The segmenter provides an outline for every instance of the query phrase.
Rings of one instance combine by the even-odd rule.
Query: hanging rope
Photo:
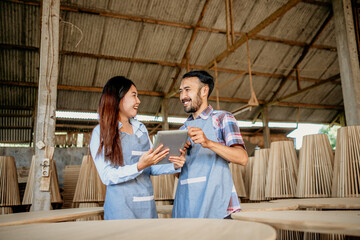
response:
[[[250,99],[248,103],[248,105],[253,106],[258,106],[259,104],[257,99],[253,88],[253,84],[251,70],[251,65],[250,54],[248,41],[248,37],[246,34],[246,45],[247,49],[248,65],[249,76],[250,86],[251,95]]]

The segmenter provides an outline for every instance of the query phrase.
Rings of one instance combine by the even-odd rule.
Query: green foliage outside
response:
[[[337,130],[341,127],[337,125],[330,127],[328,125],[324,125],[319,131],[319,133],[323,134],[327,134],[329,138],[330,144],[333,150],[334,148],[335,150],[336,144]]]

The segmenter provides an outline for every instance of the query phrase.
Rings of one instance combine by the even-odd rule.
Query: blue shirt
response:
[[[230,147],[234,145],[241,145],[245,150],[245,145],[236,120],[234,116],[230,112],[213,110],[210,104],[197,118],[197,119],[201,118],[206,119],[211,116],[212,118],[212,123],[219,143]],[[191,114],[186,121],[194,120]],[[184,125],[179,129],[185,129]]]
[[[97,154],[100,144],[100,125],[97,125],[94,129],[92,135],[90,143],[90,151],[93,159],[101,180],[106,185],[122,183],[134,179],[144,171],[138,171],[137,165],[138,163],[116,167],[111,165],[110,161],[105,161],[103,151],[99,154]],[[174,173],[174,168],[175,167],[169,168],[169,164],[164,164],[160,165],[155,165],[151,166],[151,175],[155,175],[166,174]],[[139,137],[145,134],[149,135],[145,125],[133,118],[130,118],[130,122],[133,128],[133,133]],[[134,152],[132,153],[141,156],[146,152]],[[122,126],[122,123],[119,121],[119,130]],[[148,136],[150,145],[152,148],[152,144]],[[122,147],[127,147],[124,143]],[[175,171],[176,172],[180,172],[180,169]]]

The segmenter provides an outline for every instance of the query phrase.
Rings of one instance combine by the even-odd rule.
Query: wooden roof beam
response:
[[[337,80],[340,78],[340,74],[337,74],[327,79],[302,89],[295,92],[282,97],[277,99],[266,104],[266,106],[269,106],[274,105],[287,99],[298,95],[302,94],[319,87],[323,85]]]
[[[252,36],[258,33],[276,20],[282,16],[292,8],[298,4],[301,0],[290,0],[290,1],[281,7],[261,22],[254,28],[248,32],[246,36],[243,36],[238,40],[228,49],[227,49],[221,53],[216,57],[210,61],[209,62],[204,68],[204,69],[208,69],[212,67],[214,63],[214,61],[219,62],[221,61],[236,50],[237,49],[243,44],[246,42],[247,38]]]
[[[330,109],[343,109],[343,106],[330,105],[314,104],[297,103],[287,102],[275,102],[271,104],[273,105],[291,107],[317,108]],[[82,91],[89,92],[97,92],[101,93],[103,88],[97,87],[72,86],[65,85],[57,85],[57,89],[60,90]],[[37,83],[12,82],[10,81],[0,81],[0,85],[6,85],[26,87],[37,87]],[[248,99],[237,98],[223,97],[219,97],[219,101],[221,102],[244,103],[248,103]],[[148,96],[163,97],[167,94],[165,92],[145,91],[138,90],[138,94],[144,96]],[[33,110],[33,107],[17,106],[8,106],[4,105],[0,108],[7,109]],[[330,78],[319,83],[319,86],[324,84],[326,80],[327,84],[332,81],[336,80],[334,75],[334,79]],[[209,99],[211,101],[216,101],[216,96],[210,96]],[[259,100],[259,104],[266,104],[266,100]],[[176,94],[171,98],[178,98],[180,94]],[[309,89],[305,88],[300,91],[307,91],[311,89]]]
[[[329,8],[333,8],[332,7],[331,3],[318,1],[314,0],[302,0],[302,2],[315,5]]]
[[[106,55],[85,53],[80,52],[64,51],[60,51],[60,55],[83,57],[99,59],[104,59],[108,60],[121,61],[127,62],[149,64],[153,64],[163,66],[176,67],[180,66],[181,68],[185,68],[186,64],[179,65],[179,64],[172,62],[153,60],[136,58],[120,57]],[[0,49],[14,49],[21,50],[38,51],[39,48],[29,46],[25,46],[9,44],[0,44]],[[275,78],[284,78],[287,76],[280,74],[266,73],[262,72],[252,71],[252,75],[259,76]],[[242,75],[248,74],[248,70],[237,70],[225,68],[219,68],[218,66],[217,71],[220,72],[224,72]],[[312,78],[301,77],[301,81],[316,82],[322,81],[321,80]],[[198,65],[189,65],[191,69],[196,69],[200,70],[204,68],[204,66]],[[296,77],[290,75],[287,79],[296,80]],[[334,84],[341,84],[335,81]],[[209,70],[214,70],[214,68],[210,68]]]
[[[210,0],[206,0],[206,1],[203,6],[200,16],[194,28],[189,42],[185,52],[183,56],[180,64],[177,68],[176,72],[170,87],[169,86],[168,95],[167,93],[166,97],[171,97],[171,94],[175,94],[172,91],[177,81],[183,65],[184,65],[185,61],[189,59],[190,49],[193,43],[198,32],[206,10],[209,4]],[[190,65],[188,62],[188,66]]]
[[[331,9],[329,14],[312,39],[310,43],[304,48],[302,53],[301,55],[293,67],[288,74],[287,74],[285,78],[283,78],[280,84],[280,85],[270,99],[270,102],[272,102],[276,97],[284,86],[287,81],[292,74],[298,67],[301,63],[309,51],[310,50],[310,46],[312,46],[326,27],[332,18],[333,14]]]
[[[166,21],[154,19],[135,16],[121,14],[103,11],[103,10],[83,8],[69,5],[64,5],[62,4],[60,8],[64,11],[83,13],[92,14],[112,18],[116,18],[121,19],[138,22],[142,22],[152,24],[157,24],[166,26],[183,28],[188,29],[195,29],[196,26],[188,24]],[[251,39],[267,41],[302,47],[306,46],[306,42],[300,42],[278,38],[271,37],[259,35],[256,34],[248,37]],[[226,30],[204,27],[200,26],[196,28],[201,31],[216,33],[221,34],[226,34]],[[27,5],[36,6],[40,6],[40,1],[6,0],[8,2],[17,3]],[[313,45],[312,48],[315,48],[332,51],[336,51],[336,47],[323,45]],[[246,33],[240,32],[235,32],[234,35],[240,37],[246,35]],[[312,3],[316,1],[302,1]]]

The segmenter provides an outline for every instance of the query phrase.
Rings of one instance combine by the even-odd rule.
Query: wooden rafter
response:
[[[180,65],[174,62],[171,62],[154,60],[135,58],[121,57],[98,54],[85,53],[70,51],[60,51],[60,55],[74,56],[91,58],[98,59],[104,59],[109,60],[129,62],[158,65],[163,66],[176,67],[185,68],[186,64]],[[0,44],[0,49],[13,49],[20,50],[39,51],[39,48],[29,46],[25,46],[10,44]],[[279,74],[252,71],[252,75],[265,77],[278,78],[283,78],[287,76]],[[224,68],[219,68],[218,66],[217,71],[219,72],[223,72],[243,75],[248,74],[248,70],[239,70]],[[318,79],[302,77],[301,81],[313,82],[317,82],[322,81]],[[204,68],[204,66],[198,65],[190,65],[189,68],[200,70]],[[296,77],[290,75],[287,79],[296,80]],[[340,82],[334,82],[334,84],[340,84]],[[214,68],[210,68],[210,70],[214,70]]]
[[[251,30],[248,32],[246,36],[243,36],[238,40],[228,49],[227,49],[221,53],[208,63],[205,67],[205,69],[208,69],[212,67],[214,63],[214,61],[219,62],[235,51],[237,49],[243,44],[245,43],[248,38],[258,33],[277,19],[282,16],[287,12],[293,7],[298,4],[301,0],[290,0],[290,1],[281,7],[261,22]]]
[[[220,89],[224,87],[230,83],[238,79],[246,73],[244,71],[244,73],[236,75],[235,77],[222,84],[217,88]]]
[[[231,41],[233,45],[235,42],[235,37],[234,22],[233,6],[233,0],[229,0],[230,6],[229,5],[230,9],[230,19],[231,35]]]
[[[270,99],[270,102],[272,102],[276,97],[284,86],[290,76],[294,71],[294,70],[298,68],[301,63],[309,51],[310,50],[310,46],[312,46],[326,27],[332,18],[333,15],[331,10],[329,14],[327,17],[308,45],[304,48],[302,53],[301,55],[293,67],[290,71],[286,76],[287,77],[283,78],[279,86]]]
[[[331,5],[331,3],[319,1],[313,0],[302,0],[302,2],[315,5],[321,6],[329,8],[333,7]]]
[[[326,109],[339,109],[339,110],[343,109],[343,106],[332,105],[312,104],[301,103],[285,102],[278,102],[273,104],[278,106],[291,107],[315,108]],[[75,86],[59,85],[56,87],[60,90],[78,91],[91,92],[96,92],[101,93],[103,88],[97,87]],[[32,87],[37,88],[37,83],[29,83],[9,81],[0,81],[0,85],[14,86],[27,87]],[[248,103],[249,99],[236,98],[224,97],[219,97],[219,101],[221,102],[244,103]],[[148,96],[163,97],[167,94],[164,92],[146,91],[138,90],[138,94],[144,96]],[[33,107],[27,106],[10,106],[2,105],[0,108],[5,109],[31,110],[33,110]],[[210,95],[209,100],[212,101],[216,101],[216,97]],[[258,100],[259,104],[266,104],[266,101],[262,100]],[[178,98],[180,94],[175,94],[172,98]],[[331,80],[326,83],[330,84]],[[327,80],[322,80],[323,82]],[[306,88],[302,89],[303,90]]]
[[[300,77],[299,66],[297,66],[296,71],[296,76],[297,86],[297,90],[300,90],[301,89],[301,85],[300,81],[301,81]]]
[[[282,101],[283,101],[289,98],[302,94],[319,87],[325,84],[327,84],[333,81],[335,81],[339,79],[340,78],[340,74],[337,74],[331,77],[326,80],[323,80],[323,81],[312,85],[302,89],[295,92],[282,97],[277,99],[277,100],[272,101],[266,104],[266,106],[270,106]]]
[[[226,33],[227,45],[227,49],[231,49],[230,48],[233,43],[233,41],[231,39],[231,28],[230,24],[231,26],[230,20],[231,22],[230,15],[230,4],[229,0],[225,0],[226,12]]]
[[[91,9],[61,4],[61,10],[64,11],[75,12],[87,14],[92,14],[111,18],[115,18],[127,20],[131,21],[140,22],[151,24],[158,24],[166,26],[183,28],[186,29],[194,29],[196,26],[188,24],[166,21],[136,16],[126,15],[116,13],[112,13],[96,9]],[[266,36],[258,35],[249,36],[250,39],[260,40],[279,43],[296,46],[303,47],[307,45],[306,43],[283,39]],[[226,34],[226,30],[204,27],[200,25],[197,29],[201,31],[216,33],[221,34]],[[38,1],[7,0],[7,2],[19,3],[27,5],[36,6],[40,6],[40,2]],[[323,45],[314,45],[311,47],[332,51],[336,51],[336,47]],[[234,32],[234,36],[241,37],[247,34],[246,33],[240,32]],[[316,4],[317,1],[310,1],[312,0],[304,1],[302,2]],[[331,4],[327,4],[328,7],[331,7]]]
[[[210,0],[206,0],[206,2],[205,2],[202,10],[198,20],[195,26],[194,26],[192,34],[189,42],[184,55],[183,56],[181,62],[181,64],[177,66],[176,72],[170,87],[169,88],[168,92],[170,96],[171,91],[172,92],[175,85],[178,79],[179,75],[181,71],[182,66],[183,66],[185,61],[187,60],[187,68],[190,68],[189,59],[190,49],[193,43],[198,32],[206,10],[209,4]]]

